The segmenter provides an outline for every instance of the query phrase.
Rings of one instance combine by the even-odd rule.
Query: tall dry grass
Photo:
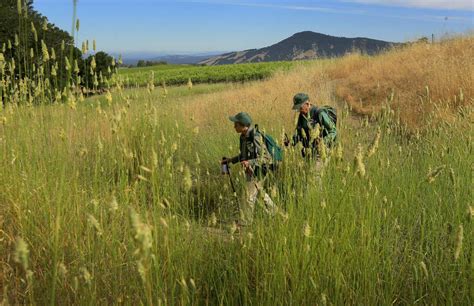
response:
[[[325,70],[333,61],[329,60],[311,63],[304,63],[297,65],[292,71],[278,73],[268,80],[243,86],[234,85],[232,90],[219,92],[204,96],[199,96],[192,98],[185,108],[185,113],[191,113],[197,125],[214,128],[228,122],[227,118],[229,114],[233,114],[243,110],[247,111],[252,115],[255,122],[267,125],[276,125],[288,128],[293,128],[293,117],[295,113],[291,110],[293,96],[298,92],[305,92],[309,94],[312,104],[335,104],[332,98],[332,86],[327,77]]]
[[[411,129],[418,129],[439,121],[451,120],[459,108],[473,103],[474,95],[473,77],[474,73],[474,36],[454,38],[433,44],[419,43],[402,48],[393,50],[383,55],[375,57],[368,57],[360,55],[352,55],[344,58],[328,70],[329,77],[336,81],[336,96],[348,103],[356,113],[370,116],[378,114],[387,101],[400,115],[400,121]]]
[[[269,219],[257,205],[255,223],[242,233],[235,233],[234,222],[239,200],[232,192],[228,178],[221,176],[218,161],[223,155],[237,153],[238,138],[226,116],[243,110],[251,113],[255,120],[275,136],[294,127],[290,100],[297,91],[308,92],[315,104],[334,104],[332,71],[351,71],[365,62],[348,58],[303,64],[263,82],[241,85],[212,85],[162,89],[149,85],[147,89],[123,90],[120,84],[110,94],[84,99],[68,95],[68,104],[48,105],[48,98],[38,94],[39,106],[30,107],[19,98],[12,98],[0,112],[0,291],[0,304],[67,305],[72,304],[221,305],[325,304],[342,305],[431,304],[472,305],[473,224],[471,158],[473,125],[464,120],[409,142],[403,142],[393,133],[392,112],[385,112],[375,138],[369,135],[368,121],[350,123],[344,111],[339,116],[340,145],[328,164],[321,188],[317,188],[312,162],[301,159],[299,148],[288,148],[280,170],[265,181],[273,199],[285,213]],[[231,170],[239,194],[243,194],[243,172],[237,166]]]

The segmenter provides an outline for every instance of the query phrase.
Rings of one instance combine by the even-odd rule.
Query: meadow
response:
[[[28,97],[41,100],[41,87],[30,81],[10,80],[8,70],[2,70],[2,92],[7,98],[0,115],[0,302],[13,304],[240,305],[245,304],[268,305],[384,305],[389,304],[470,305],[474,304],[473,175],[473,126],[472,64],[473,38],[453,38],[439,45],[416,45],[371,58],[356,54],[344,58],[291,64],[291,69],[277,71],[263,81],[155,88],[153,81],[145,88],[125,89],[127,80],[119,76],[105,95],[89,97],[66,89],[61,102],[44,95],[43,103],[33,105]],[[271,218],[257,208],[254,224],[240,232],[234,224],[244,181],[240,167],[231,168],[238,191],[233,194],[227,177],[220,174],[219,159],[238,152],[238,138],[227,116],[247,110],[259,125],[281,142],[284,133],[293,133],[295,115],[290,106],[293,94],[301,91],[308,92],[315,104],[330,104],[338,107],[340,143],[326,157],[331,157],[323,177],[322,189],[317,187],[313,161],[302,160],[298,147],[286,149],[283,164],[266,180],[266,187],[282,212]],[[419,83],[411,82],[414,70],[400,69],[390,77],[373,74],[401,60],[414,62],[427,56],[437,58],[419,65],[416,71],[430,71],[416,76]],[[420,104],[427,106],[417,120],[405,121]],[[369,114],[354,106],[376,105]],[[423,95],[415,103],[410,93]],[[368,95],[375,88],[380,89],[380,95]],[[369,75],[377,76],[377,83],[369,81]],[[1,60],[2,69],[12,64]],[[448,86],[437,91],[436,83]],[[37,79],[43,85],[48,75]],[[347,99],[347,90],[356,100]],[[436,97],[422,93],[435,92]]]

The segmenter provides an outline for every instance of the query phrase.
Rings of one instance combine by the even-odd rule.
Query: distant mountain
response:
[[[309,31],[297,33],[278,43],[268,47],[228,53],[206,59],[199,64],[212,65],[233,64],[255,62],[306,60],[327,57],[337,57],[342,56],[355,49],[371,55],[399,44],[366,38],[352,38],[336,37]]]
[[[214,54],[198,55],[168,55],[160,56],[150,59],[152,61],[164,61],[170,64],[196,64],[207,59],[211,56],[216,55],[215,52]]]
[[[152,61],[157,62],[161,61],[165,61],[170,64],[198,64],[199,62],[209,58],[224,53],[221,51],[213,51],[215,52],[197,53],[185,53],[181,54],[178,52],[174,54],[154,52],[133,52],[125,53],[121,54],[125,65],[136,65],[139,60]],[[115,52],[110,53],[118,59],[119,53]]]

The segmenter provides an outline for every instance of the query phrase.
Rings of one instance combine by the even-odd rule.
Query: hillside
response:
[[[199,64],[215,65],[257,62],[282,61],[307,60],[325,57],[340,57],[354,50],[359,50],[363,53],[371,55],[390,48],[399,44],[366,38],[352,38],[338,37],[307,31],[294,34],[286,39],[268,47],[228,53],[218,56],[212,57],[204,61]]]
[[[414,131],[441,122],[452,121],[462,108],[474,104],[474,36],[467,36],[450,39],[435,44],[419,43],[375,57],[368,57],[355,54],[344,58],[327,71],[330,78],[336,81],[336,96],[347,103],[355,113],[375,117],[380,115],[384,108],[389,107],[400,113],[400,121],[407,127]]]

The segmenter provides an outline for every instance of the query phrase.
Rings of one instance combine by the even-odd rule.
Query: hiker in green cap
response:
[[[265,144],[264,136],[256,129],[251,127],[252,121],[251,117],[246,112],[242,112],[228,118],[234,123],[234,130],[240,134],[240,154],[232,158],[228,159],[224,158],[220,164],[226,164],[230,163],[235,164],[240,162],[246,174],[246,195],[241,204],[239,225],[248,225],[252,222],[254,207],[259,193],[263,196],[264,204],[264,208],[266,212],[273,215],[277,212],[277,208],[271,198],[263,189],[263,181],[266,175],[273,167],[273,159]]]
[[[299,111],[295,134],[293,135],[292,144],[293,146],[300,142],[303,146],[302,153],[303,157],[311,157],[316,159],[316,168],[320,173],[328,159],[320,160],[323,154],[322,150],[329,150],[333,147],[337,140],[337,131],[336,127],[337,121],[337,117],[336,110],[329,106],[318,107],[311,104],[308,94],[302,93],[297,93],[293,99],[293,110]],[[288,138],[284,143],[287,147],[290,143]],[[310,154],[307,153],[310,149]]]

